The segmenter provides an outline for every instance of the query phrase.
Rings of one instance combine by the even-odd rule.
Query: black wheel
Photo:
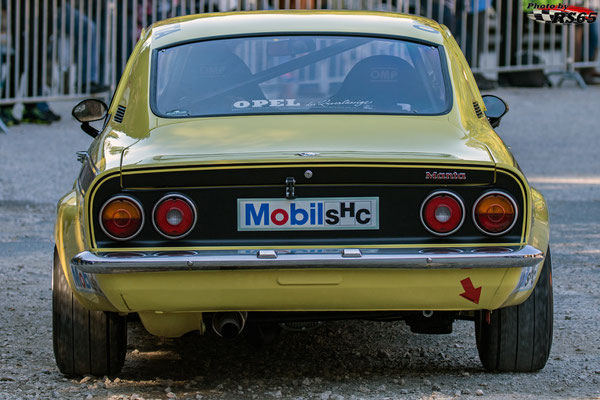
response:
[[[101,376],[119,373],[125,361],[127,332],[126,327],[126,318],[115,313],[99,311],[89,311],[82,306],[74,296],[66,280],[55,248],[54,257],[53,276],[53,345],[56,362],[61,373],[70,376],[88,374]]]
[[[477,345],[481,362],[486,370],[509,372],[531,372],[539,370],[545,366],[551,349],[553,332],[553,304],[552,275],[550,249],[549,248],[538,282],[529,298],[522,304],[493,311],[489,316],[489,324],[486,320],[486,311],[478,312],[475,320]]]

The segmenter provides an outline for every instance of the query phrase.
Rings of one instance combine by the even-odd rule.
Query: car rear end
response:
[[[527,188],[518,175],[489,166],[394,164],[351,162],[304,162],[293,164],[224,165],[220,166],[133,170],[109,176],[91,188],[87,209],[91,249],[76,256],[70,264],[78,276],[89,276],[99,291],[121,312],[217,312],[229,310],[249,312],[459,310],[497,309],[518,291],[532,289],[527,277],[543,259],[543,252],[527,243],[531,206]]]
[[[85,221],[88,249],[71,260],[73,274],[94,283],[93,288],[119,312],[139,312],[147,327],[170,325],[149,322],[170,313],[267,312],[402,312],[428,310],[460,311],[499,308],[531,290],[530,277],[543,260],[544,250],[528,242],[531,229],[531,194],[526,182],[513,166],[500,167],[493,153],[503,146],[485,140],[493,134],[469,101],[465,110],[464,83],[458,82],[451,48],[443,46],[443,33],[425,20],[372,17],[383,24],[393,23],[409,36],[396,37],[377,30],[355,34],[336,32],[317,34],[300,29],[294,33],[220,36],[201,40],[184,40],[178,37],[202,25],[197,21],[185,24],[167,40],[161,37],[140,50],[150,67],[149,87],[129,87],[149,96],[146,102],[126,102],[126,88],[118,89],[124,98],[110,127],[138,140],[123,148],[119,168],[94,179],[85,196]],[[156,120],[146,132],[139,127],[149,109]],[[330,16],[344,26],[356,16]],[[302,24],[301,19],[287,15],[290,24]],[[180,334],[191,328],[186,325],[174,333]]]
[[[169,338],[210,328],[219,335],[230,338],[245,330],[264,338],[266,327],[301,329],[316,321],[339,319],[404,320],[417,333],[450,333],[454,319],[474,319],[482,362],[487,369],[534,371],[543,367],[550,351],[552,302],[547,213],[544,199],[528,185],[509,152],[487,122],[481,98],[459,47],[444,27],[424,18],[389,13],[271,13],[182,19],[158,24],[141,36],[115,94],[104,130],[92,145],[75,189],[59,203],[53,291],[55,356],[62,372],[109,374],[119,370],[126,355],[126,314],[138,313],[148,332]]]

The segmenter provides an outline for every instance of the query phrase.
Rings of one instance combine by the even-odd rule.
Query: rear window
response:
[[[233,115],[291,113],[347,113],[429,115],[447,113],[451,105],[446,67],[438,46],[396,39],[352,36],[307,36],[270,36],[231,38],[188,43],[158,50],[154,62],[152,101],[154,113],[164,117],[187,117]]]

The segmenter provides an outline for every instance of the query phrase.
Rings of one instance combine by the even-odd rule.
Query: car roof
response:
[[[332,33],[365,34],[402,37],[442,45],[444,40],[444,27],[431,19],[408,14],[385,12],[362,11],[292,10],[280,10],[276,11],[266,11],[199,14],[174,18],[158,22],[150,27],[147,33],[151,40],[152,48],[168,47],[177,43],[215,37],[272,33]]]

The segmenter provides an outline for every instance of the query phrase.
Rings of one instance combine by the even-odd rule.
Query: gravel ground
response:
[[[86,148],[90,141],[68,114],[73,104],[59,103],[52,106],[63,115],[63,121],[49,126],[22,125],[11,129],[7,135],[0,134],[0,328],[0,399],[31,398],[141,398],[266,399],[275,398],[314,399],[448,399],[452,398],[529,399],[551,398],[600,399],[600,297],[598,293],[600,270],[600,160],[597,156],[599,138],[600,87],[583,90],[574,87],[558,89],[503,89],[496,92],[512,106],[499,131],[516,156],[528,177],[548,198],[551,216],[555,295],[555,327],[554,344],[548,364],[542,372],[529,374],[491,374],[483,371],[476,353],[473,324],[460,320],[451,335],[432,336],[411,334],[405,323],[345,322],[330,323],[307,333],[284,332],[278,342],[262,350],[251,349],[244,340],[223,341],[212,336],[188,335],[179,339],[162,339],[148,335],[139,323],[130,323],[126,366],[118,376],[72,380],[62,377],[54,363],[51,338],[51,267],[55,205],[59,197],[71,186],[79,167],[74,152]]]

